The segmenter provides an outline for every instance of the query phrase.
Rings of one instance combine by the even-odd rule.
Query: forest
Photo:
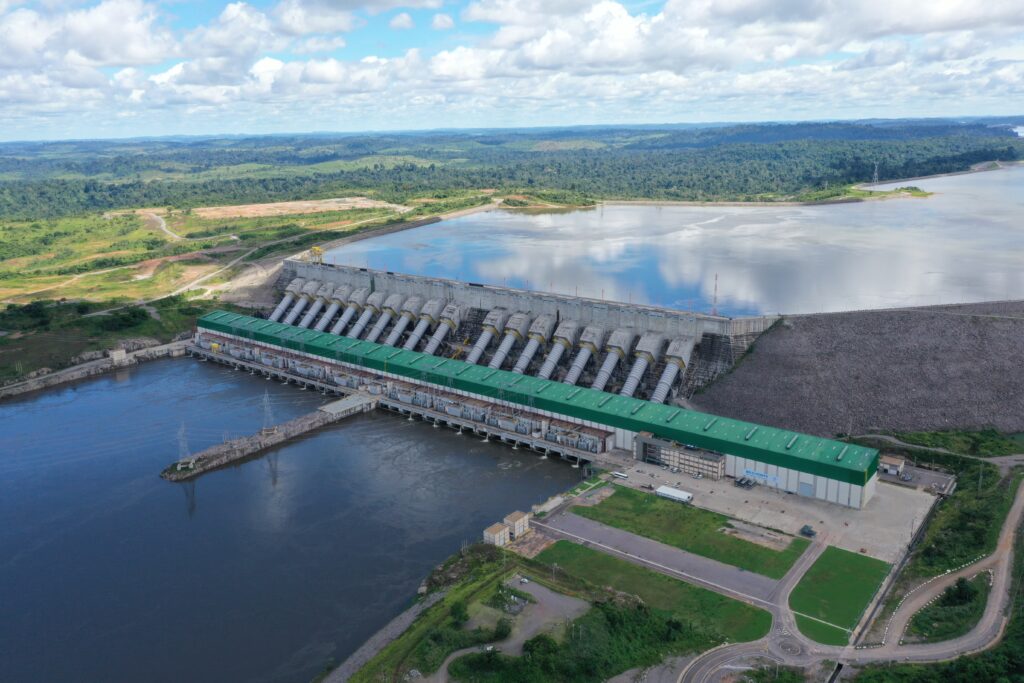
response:
[[[206,205],[323,198],[357,193],[399,203],[420,196],[442,197],[472,189],[491,188],[504,193],[546,193],[558,202],[583,203],[603,199],[649,199],[703,201],[819,200],[855,183],[903,178],[960,171],[987,160],[1016,161],[1024,157],[1024,142],[1008,124],[938,121],[758,124],[700,127],[656,126],[403,133],[187,138],[0,144],[0,218],[32,220],[143,206],[193,207]]]

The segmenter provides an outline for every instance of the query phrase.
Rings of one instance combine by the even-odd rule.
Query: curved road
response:
[[[1018,487],[1016,497],[1002,528],[995,551],[987,557],[963,569],[943,576],[911,594],[890,618],[888,641],[879,648],[861,649],[820,645],[803,636],[796,627],[794,616],[788,606],[789,596],[798,581],[825,547],[824,539],[814,544],[780,583],[774,598],[772,632],[762,640],[713,649],[695,659],[679,677],[680,683],[710,683],[718,680],[721,669],[731,662],[760,656],[779,660],[789,665],[807,667],[827,659],[851,663],[866,663],[892,661],[939,662],[984,650],[996,644],[1002,636],[1008,619],[1006,612],[1011,600],[1013,547],[1024,512],[1024,485]],[[900,644],[901,637],[913,615],[962,576],[967,577],[989,569],[993,570],[993,587],[983,615],[976,626],[964,636],[943,642],[907,645]]]

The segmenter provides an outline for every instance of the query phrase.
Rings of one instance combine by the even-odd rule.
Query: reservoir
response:
[[[185,359],[155,362],[106,376],[1,403],[0,495],[0,680],[9,683],[35,681],[308,682],[331,660],[340,661],[411,602],[422,577],[464,543],[476,541],[486,525],[571,486],[581,474],[566,464],[379,412],[358,416],[238,466],[205,475],[192,484],[165,483],[157,474],[185,448],[191,453],[230,437],[256,432],[264,423],[264,393],[277,423],[316,409],[324,397],[209,363]]]
[[[338,247],[325,255],[329,262],[409,273],[708,312],[714,306],[717,274],[717,311],[726,315],[821,312],[1024,298],[1024,173],[1024,165],[994,171],[907,181],[879,187],[914,185],[935,193],[929,198],[907,198],[812,206],[671,206],[608,204],[587,210],[551,213],[490,211]]]

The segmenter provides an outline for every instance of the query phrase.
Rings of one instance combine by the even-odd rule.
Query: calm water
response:
[[[718,274],[718,311],[732,315],[780,312],[797,313],[973,301],[1024,297],[1024,167],[912,182],[937,194],[928,198],[805,207],[706,207],[610,205],[591,210],[533,215],[500,211],[478,214],[344,246],[327,254],[328,261],[381,269],[705,311],[711,309]]]
[[[269,389],[274,416],[279,422],[314,409],[322,397],[210,364],[183,360],[152,363],[124,373],[0,404],[0,682],[43,681],[281,681],[307,683],[331,657],[341,660],[408,604],[428,570],[504,514],[543,499],[576,481],[579,473],[568,466],[386,414],[360,416],[241,466],[203,476],[193,486],[163,482],[157,472],[179,454],[178,429],[184,421],[189,449],[198,450],[231,435],[253,432],[263,424],[263,391]]]

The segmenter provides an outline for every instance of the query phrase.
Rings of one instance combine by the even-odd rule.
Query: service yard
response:
[[[937,498],[931,494],[911,488],[879,481],[874,496],[863,509],[857,510],[818,500],[777,491],[761,485],[748,489],[734,487],[731,477],[716,481],[706,478],[698,480],[683,474],[676,474],[655,465],[633,461],[631,465],[616,467],[629,475],[627,479],[616,482],[637,490],[646,485],[657,487],[664,484],[694,493],[693,506],[719,513],[728,517],[798,537],[803,525],[811,525],[819,534],[827,535],[829,544],[857,553],[862,553],[889,563],[898,561]]]

